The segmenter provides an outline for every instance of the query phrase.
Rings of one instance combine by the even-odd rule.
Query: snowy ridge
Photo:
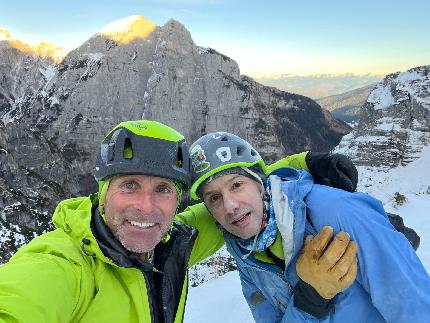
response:
[[[412,99],[421,104],[428,109],[430,109],[430,81],[429,66],[422,66],[420,67],[414,68],[407,71],[393,74],[386,77],[384,81],[379,83],[374,90],[370,93],[367,101],[372,104],[375,110],[387,108],[391,106],[394,106],[406,100],[410,100]],[[398,96],[394,97],[392,91],[395,87]]]

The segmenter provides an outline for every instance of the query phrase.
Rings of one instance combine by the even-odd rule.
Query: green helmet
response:
[[[190,191],[191,198],[195,200],[200,200],[197,191],[202,183],[211,176],[226,169],[237,167],[250,167],[258,164],[264,172],[266,167],[260,155],[248,142],[233,134],[225,132],[215,132],[204,135],[192,144],[190,150],[190,155],[192,166],[191,172],[192,174],[192,185]]]
[[[175,130],[159,122],[146,120],[140,120],[136,121],[129,121],[123,122],[116,126],[103,140],[100,147],[100,152],[95,167],[95,177],[98,182],[102,181],[113,175],[120,174],[142,174],[163,177],[178,181],[182,183],[186,189],[190,187],[190,163],[187,145],[185,141],[184,136]]]

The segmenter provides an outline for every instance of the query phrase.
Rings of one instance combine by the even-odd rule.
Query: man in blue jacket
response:
[[[192,198],[201,199],[222,228],[227,248],[235,259],[238,267],[244,295],[257,322],[285,322],[322,320],[326,322],[430,322],[430,278],[407,239],[390,224],[381,202],[363,193],[352,193],[314,183],[308,172],[287,168],[278,169],[272,172],[266,168],[260,156],[249,143],[232,134],[219,132],[207,134],[196,141],[190,149],[193,166],[193,183],[190,192]],[[321,230],[330,231],[326,226],[331,226],[335,232],[346,231],[359,246],[357,278],[351,287],[336,295],[337,291],[323,285],[325,275],[332,270],[347,273],[354,264],[319,257],[320,250],[314,250],[312,235]],[[296,309],[302,302],[312,300],[313,316]],[[309,265],[319,263],[318,273],[309,272]],[[354,252],[354,247],[349,245],[345,253]],[[331,302],[335,302],[335,310],[331,310]]]

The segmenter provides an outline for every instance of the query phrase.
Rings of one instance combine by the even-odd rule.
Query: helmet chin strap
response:
[[[262,191],[263,213],[261,225],[260,230],[255,236],[253,241],[253,245],[249,253],[246,254],[242,256],[242,259],[245,259],[249,257],[253,251],[255,245],[258,237],[261,232],[264,231],[268,223],[268,203],[269,195],[264,188],[261,178],[260,181],[262,187]]]

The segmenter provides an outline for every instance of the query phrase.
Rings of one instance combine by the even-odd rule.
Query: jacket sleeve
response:
[[[44,253],[42,248],[40,253],[20,251],[7,263],[0,267],[0,322],[32,322],[36,323],[51,322],[70,322],[74,320],[75,311],[79,303],[80,279],[80,267],[63,258],[51,253]]]
[[[297,169],[302,169],[308,171],[308,167],[306,161],[306,157],[308,153],[309,152],[302,152],[302,153],[290,155],[283,158],[276,162],[272,164],[267,166],[266,170],[266,174],[269,174],[276,170],[280,168],[289,167]]]
[[[335,233],[343,230],[349,233],[352,239],[359,244],[358,257],[359,270],[357,276],[357,280],[370,295],[372,302],[387,322],[423,322],[430,311],[430,278],[415,252],[404,235],[395,230],[388,220],[381,202],[363,193],[349,193],[343,192],[334,199],[326,194],[319,201],[318,209],[323,210],[316,218],[311,214],[312,223],[319,229],[325,224],[333,225]]]
[[[176,215],[176,220],[198,230],[198,234],[193,248],[190,257],[188,266],[189,268],[212,255],[224,245],[224,240],[221,232],[217,227],[214,219],[202,202],[200,203],[189,207],[183,212]]]
[[[302,311],[294,306],[294,299],[293,295],[288,299],[288,303],[283,305],[273,303],[270,296],[264,294],[265,292],[260,290],[247,275],[246,269],[244,270],[239,267],[239,273],[242,286],[242,290],[249,307],[256,322],[284,323],[305,322],[325,322],[329,319],[324,320],[320,320],[307,313]]]

